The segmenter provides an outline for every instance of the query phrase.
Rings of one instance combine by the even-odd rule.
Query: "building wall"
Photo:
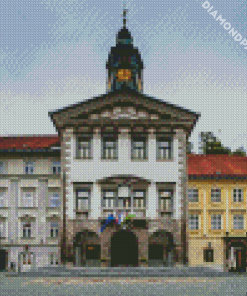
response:
[[[246,203],[247,181],[235,180],[231,179],[231,180],[207,180],[202,181],[190,180],[188,187],[191,188],[198,188],[199,192],[199,202],[189,202],[189,214],[199,214],[199,230],[192,230],[188,229],[189,239],[189,264],[192,266],[207,266],[224,267],[226,264],[226,256],[224,243],[224,239],[226,236],[233,237],[246,237],[247,222],[246,215],[247,208]],[[203,249],[208,247],[208,243],[211,243],[215,253],[213,263],[205,262],[202,255]],[[221,230],[211,230],[211,214],[222,214],[222,226]],[[233,229],[233,218],[234,214],[243,214],[244,218],[244,229],[239,230]],[[211,202],[211,188],[221,188],[221,202]],[[243,202],[233,202],[233,189],[243,188]]]
[[[0,220],[5,222],[5,238],[1,238],[1,248],[8,252],[8,267],[10,268],[12,261],[17,267],[20,262],[19,254],[25,251],[26,246],[29,246],[35,254],[36,261],[37,266],[41,266],[43,262],[46,266],[48,263],[49,248],[60,257],[59,250],[60,243],[59,238],[50,238],[50,221],[55,219],[59,224],[59,231],[62,232],[61,213],[61,207],[57,208],[49,208],[48,192],[49,188],[55,188],[59,190],[61,187],[60,175],[52,175],[51,165],[53,161],[58,161],[60,158],[31,157],[35,162],[35,166],[34,173],[30,175],[24,174],[24,160],[14,156],[7,158],[0,158],[7,163],[5,174],[1,174],[0,188],[5,190],[6,194],[4,202],[4,207],[0,207]],[[22,190],[25,188],[35,188],[34,206],[28,208],[22,207],[21,202]],[[32,238],[22,238],[22,221],[33,222],[31,232]]]

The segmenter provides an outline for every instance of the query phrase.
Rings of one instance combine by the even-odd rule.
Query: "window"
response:
[[[30,161],[26,161],[28,162],[25,162],[25,174],[33,174],[34,172],[34,162]]]
[[[50,253],[49,256],[49,261],[50,265],[58,265],[58,255],[54,253]]]
[[[50,199],[49,197],[50,202],[49,206],[52,207],[60,207],[61,203],[60,198],[60,192],[50,192],[49,195]]]
[[[6,206],[6,200],[7,202],[6,196],[7,192],[7,188],[0,188],[0,207],[2,207]]]
[[[22,224],[23,234],[23,238],[31,238],[31,223],[23,222]]]
[[[145,191],[143,190],[134,190],[133,195],[133,207],[136,208],[144,208],[146,206],[145,203]]]
[[[23,265],[31,265],[33,261],[33,254],[30,252],[24,252],[26,253],[22,253],[22,257]]]
[[[21,207],[33,207],[34,205],[34,199],[35,189],[26,188],[22,188],[22,202]]]
[[[53,162],[52,166],[52,170],[53,174],[60,174],[61,172],[61,162]]]
[[[0,162],[0,174],[2,174],[6,173],[6,167],[5,164],[6,166],[5,162],[1,161]]]
[[[211,202],[221,202],[221,189],[217,189],[219,188],[215,189],[211,189]]]
[[[144,137],[139,137],[141,138],[134,137],[132,140],[132,159],[146,159],[147,157],[147,147],[146,138]]]
[[[166,189],[168,190],[160,190],[159,193],[159,204],[160,210],[164,210],[170,212],[172,211],[172,202],[173,192],[174,191]]]
[[[103,136],[103,153],[102,158],[105,159],[117,159],[117,141],[113,136],[111,137]]]
[[[188,189],[188,198],[189,202],[196,202],[200,201],[197,199],[199,199],[198,194],[198,189]]]
[[[221,229],[221,214],[215,214],[211,215],[211,229],[214,230]]]
[[[132,207],[131,206],[131,194],[130,187],[125,185],[126,186],[120,186],[118,189],[118,208],[124,208],[124,209]]]
[[[196,214],[193,214],[189,215],[189,229],[192,230],[198,230],[199,228],[199,216]]]
[[[76,192],[77,210],[88,210],[89,206],[89,201],[90,193],[89,189],[80,189],[76,190]]]
[[[204,250],[204,262],[214,262],[214,256],[213,249],[208,249]]]
[[[6,232],[4,231],[6,231],[5,227],[6,225],[5,221],[0,221],[0,238],[5,238],[6,236]]]
[[[50,225],[50,232],[51,238],[57,238],[58,236],[58,222],[51,222]]]
[[[93,135],[91,134],[83,134],[79,136],[78,135],[77,142],[77,157],[79,158],[86,159],[90,159],[91,157],[91,153],[92,141]]]
[[[236,202],[243,202],[243,190],[241,189],[233,189],[233,201]]]
[[[157,159],[172,159],[172,138],[161,137],[157,137]]]
[[[234,215],[233,226],[234,229],[244,229],[244,216],[240,214],[236,215]]]
[[[103,190],[103,207],[106,208],[113,208],[115,205],[116,192],[112,190]]]

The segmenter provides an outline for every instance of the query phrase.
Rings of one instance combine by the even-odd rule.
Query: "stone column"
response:
[[[148,189],[147,206],[147,218],[152,220],[157,218],[157,214],[156,210],[158,209],[157,194],[156,187],[156,183],[153,182],[149,185]]]
[[[63,179],[63,187],[62,185],[63,193],[63,235],[62,233],[63,249],[64,253],[63,254],[62,261],[66,261],[69,255],[69,253],[71,257],[72,252],[71,245],[73,238],[73,224],[72,222],[75,217],[75,201],[73,191],[73,184],[71,184],[71,167],[74,149],[74,142],[73,140],[74,136],[73,132],[73,128],[67,128],[61,132],[61,169],[62,173],[61,175]]]
[[[181,234],[181,255],[180,259],[182,264],[188,264],[188,259],[187,252],[188,248],[187,243],[188,245],[188,240],[186,232],[186,228],[188,214],[187,189],[188,182],[187,165],[187,157],[186,153],[187,139],[186,132],[181,129],[176,130],[176,135],[178,142],[178,179],[176,191],[177,191],[176,198],[176,219],[181,220],[180,224],[181,230],[180,228]]]
[[[37,231],[38,243],[40,243],[41,238],[45,244],[46,240],[46,230],[48,226],[47,224],[46,226],[46,203],[48,200],[48,179],[40,179],[39,182],[37,198],[38,211],[38,215],[37,224],[38,224]]]

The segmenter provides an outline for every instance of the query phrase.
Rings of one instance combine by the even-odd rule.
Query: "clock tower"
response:
[[[108,84],[107,88],[108,92],[113,92],[117,90],[126,89],[132,90],[138,92],[143,92],[143,82],[142,77],[143,63],[138,49],[133,47],[133,39],[129,31],[126,27],[126,14],[127,10],[125,8],[123,11],[123,27],[118,33],[116,39],[116,46],[111,48],[106,65],[106,69],[108,69]]]

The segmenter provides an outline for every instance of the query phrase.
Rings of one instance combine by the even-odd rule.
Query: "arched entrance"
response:
[[[150,267],[167,266],[173,266],[173,249],[174,245],[173,241],[173,237],[171,233],[161,230],[154,233],[149,237],[148,252],[148,259],[149,265]]]
[[[85,266],[92,267],[99,267],[101,264],[101,248],[100,239],[96,233],[88,231],[89,230],[83,230],[83,231],[76,234],[76,237],[74,243],[75,258],[75,262],[76,266],[81,267]]]
[[[111,266],[114,267],[126,266],[127,267],[131,266],[132,267],[137,267],[138,265],[138,241],[136,236],[132,232],[124,230],[121,230],[113,235],[111,239]]]

